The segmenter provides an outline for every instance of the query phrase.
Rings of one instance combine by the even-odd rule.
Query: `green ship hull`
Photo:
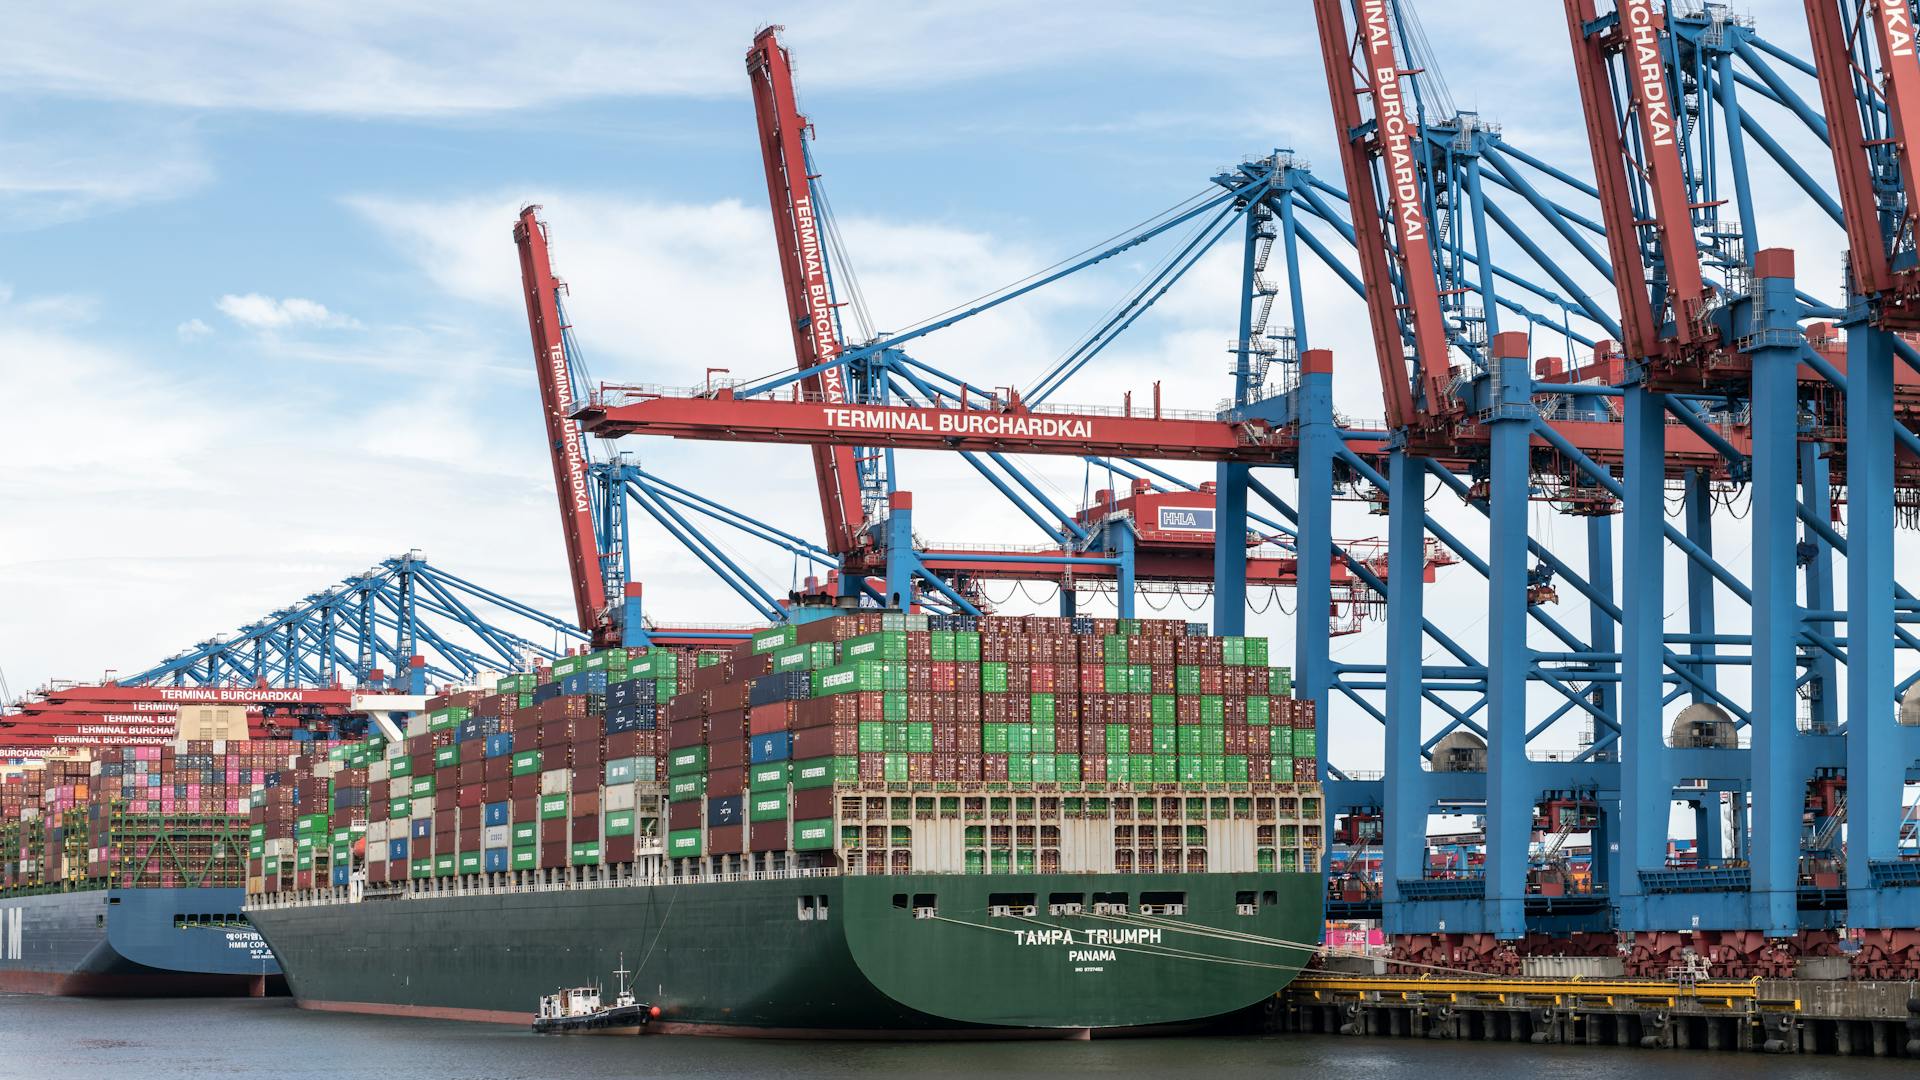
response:
[[[657,1031],[795,1037],[1012,1037],[1065,1036],[1200,1024],[1268,1001],[1290,982],[1323,932],[1319,877],[1299,873],[844,876],[369,899],[359,902],[255,907],[249,914],[280,960],[302,1007],[527,1024],[540,997],[560,987],[607,981],[623,960],[639,998],[661,1008]],[[1144,912],[1142,904],[1181,897],[1184,910]],[[1125,897],[1125,913],[1096,915],[1092,905]],[[1032,897],[1034,914],[997,906]],[[1079,901],[1084,914],[1054,913],[1053,905]]]

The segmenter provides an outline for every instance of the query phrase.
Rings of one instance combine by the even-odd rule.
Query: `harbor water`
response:
[[[1911,1064],[1892,1060],[1712,1055],[1697,1052],[1361,1039],[1324,1036],[1214,1037],[1011,1043],[834,1043],[652,1036],[621,1038],[545,1036],[501,1026],[301,1011],[287,999],[94,1000],[0,994],[0,1080],[97,1080],[104,1075],[176,1080],[260,1077],[264,1080],[386,1080],[398,1077],[511,1080],[690,1077],[708,1080],[736,1077],[1066,1077],[1082,1075],[1154,1077],[1338,1077],[1342,1080],[1419,1076],[1424,1080],[1472,1080],[1522,1075],[1533,1080],[1690,1080],[1708,1072],[1734,1067],[1748,1080],[1870,1080],[1913,1075]]]

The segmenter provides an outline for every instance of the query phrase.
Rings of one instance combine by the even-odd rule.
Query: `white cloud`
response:
[[[213,175],[188,129],[176,124],[92,123],[23,135],[0,134],[0,229],[33,229],[74,221],[147,203],[177,198],[205,185]]]
[[[197,317],[176,325],[176,336],[183,342],[189,342],[215,334],[213,328]]]
[[[133,10],[96,1],[18,11],[0,48],[0,93],[36,92],[197,108],[265,109],[357,115],[419,116],[531,107],[598,96],[666,95],[739,96],[746,90],[741,60],[766,10],[741,3],[642,6],[605,2],[532,8],[499,0],[449,9],[415,0],[358,8],[307,0],[265,6],[204,1],[189,16],[177,8]],[[788,35],[807,88],[919,85],[1068,63],[1119,62],[1197,69],[1308,54],[1311,39],[1278,27],[1249,26],[1242,11],[1229,5],[1176,13],[1150,5],[1028,5],[1006,0],[914,6],[866,1],[809,9]]]
[[[329,328],[354,328],[360,324],[348,316],[332,312],[321,303],[298,297],[279,299],[257,293],[243,295],[229,294],[221,296],[216,302],[215,307],[244,328],[268,331],[306,327]]]

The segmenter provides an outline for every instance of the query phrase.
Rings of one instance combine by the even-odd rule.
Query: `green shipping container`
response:
[[[980,671],[980,687],[983,693],[1003,693],[1007,691],[1008,681],[1008,664],[1004,662],[984,662],[979,665]]]
[[[415,798],[433,795],[438,788],[435,775],[426,775],[416,776],[411,779],[410,795]]]
[[[1292,729],[1291,745],[1294,757],[1317,757],[1317,733],[1315,729]]]
[[[838,782],[855,782],[858,778],[858,759],[852,756],[809,759],[793,763],[792,779],[795,790],[826,787]]]
[[[389,778],[398,778],[412,775],[412,761],[410,756],[404,755],[389,759]]]
[[[542,820],[548,820],[566,817],[568,812],[568,797],[564,794],[541,796],[539,804],[539,815]]]
[[[434,868],[432,859],[415,859],[410,864],[410,871],[409,876],[413,878],[429,878],[433,876]]]
[[[539,835],[539,827],[537,822],[516,822],[511,825],[511,844],[515,847],[528,847],[537,843]]]
[[[667,855],[674,858],[697,857],[702,854],[703,847],[701,829],[670,830],[667,839]]]
[[[454,744],[435,748],[433,758],[435,768],[450,767],[459,763],[459,744]]]
[[[884,631],[847,639],[841,643],[839,659],[843,662],[862,659],[869,659],[904,662],[907,658],[907,634],[897,631]]]
[[[634,810],[608,811],[604,816],[605,835],[610,837],[633,836],[635,831]]]
[[[749,766],[749,790],[760,791],[775,789],[784,789],[788,781],[790,762],[778,761]]]
[[[887,664],[876,660],[855,660],[815,671],[813,675],[813,696],[818,697],[853,692],[880,691],[895,688],[887,685],[892,679]],[[898,669],[899,689],[904,689],[905,670],[903,665]]]
[[[834,846],[833,831],[833,823],[830,818],[794,822],[791,842],[794,850],[821,850],[830,849]]]
[[[886,723],[875,721],[864,721],[857,724],[857,740],[856,747],[859,752],[883,752],[886,748]]]
[[[791,646],[795,643],[798,628],[788,625],[757,632],[751,638],[751,652],[756,655],[771,652]]]
[[[538,868],[538,855],[537,848],[530,846],[516,846],[511,851],[509,860],[510,868],[517,870]]]
[[[406,798],[392,800],[389,804],[389,820],[395,820],[405,819],[411,816],[411,800]]]
[[[980,634],[976,631],[956,631],[954,634],[955,650],[954,660],[963,663],[979,663],[981,654],[980,645]]]
[[[708,763],[708,749],[705,745],[672,750],[669,754],[668,771],[670,777],[706,772]]]
[[[703,772],[668,778],[668,801],[673,802],[682,802],[703,797],[706,789],[706,776]]]
[[[571,847],[569,860],[569,864],[574,866],[587,865],[598,865],[601,858],[601,849],[598,840],[573,843]]]
[[[755,792],[748,797],[750,822],[786,821],[788,806],[787,792],[783,789],[767,791]]]
[[[514,753],[510,759],[510,775],[519,776],[535,774],[542,771],[543,759],[542,751],[535,748]]]
[[[439,877],[454,876],[458,871],[458,859],[456,854],[449,853],[442,855],[436,855],[433,861],[433,875]]]
[[[460,853],[458,857],[458,873],[463,874],[479,873],[482,869],[482,857],[479,851]]]

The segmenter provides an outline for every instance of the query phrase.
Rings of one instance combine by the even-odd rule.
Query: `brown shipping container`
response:
[[[577,799],[581,793],[597,791],[601,780],[600,771],[597,767],[584,767],[575,769],[572,779],[571,789]]]
[[[610,761],[634,756],[639,752],[637,748],[639,732],[624,732],[618,734],[608,735],[605,740],[606,756]]]
[[[791,800],[793,820],[813,820],[833,816],[833,806],[834,790],[830,787],[793,790]]]
[[[485,781],[502,781],[510,779],[511,759],[507,754],[490,758],[484,760],[482,776]]]
[[[577,790],[572,799],[573,813],[578,816],[598,815],[600,808],[600,795],[596,785],[584,791]]]
[[[633,861],[635,856],[635,840],[633,836],[607,837],[603,842],[603,860],[611,864],[628,863]]]
[[[788,845],[788,830],[786,822],[780,821],[751,823],[749,833],[751,850],[755,852],[787,850]]]
[[[717,740],[709,742],[709,769],[716,770],[726,767],[744,766],[748,764],[749,744],[743,736],[727,740]]]
[[[567,819],[563,818],[544,819],[540,824],[540,834],[542,847],[565,845],[567,838]]]
[[[536,821],[538,810],[538,776],[530,778],[534,780],[534,791],[526,797],[522,797],[516,792],[511,805],[511,820],[516,823]],[[515,778],[517,783],[520,778]]]
[[[597,813],[582,816],[578,815],[572,818],[570,837],[572,842],[578,842],[588,840],[597,840],[599,836],[599,817]]]
[[[714,768],[710,771],[707,784],[707,796],[714,797],[739,795],[744,792],[747,769],[743,765],[723,768]]]
[[[708,854],[726,854],[743,852],[743,828],[739,825],[713,827],[708,830],[707,848]]]
[[[668,804],[668,825],[670,829],[676,830],[696,828],[701,824],[701,803],[697,799]]]
[[[706,740],[706,722],[704,717],[697,716],[687,719],[673,721],[670,727],[668,747],[674,749],[702,745]]]

